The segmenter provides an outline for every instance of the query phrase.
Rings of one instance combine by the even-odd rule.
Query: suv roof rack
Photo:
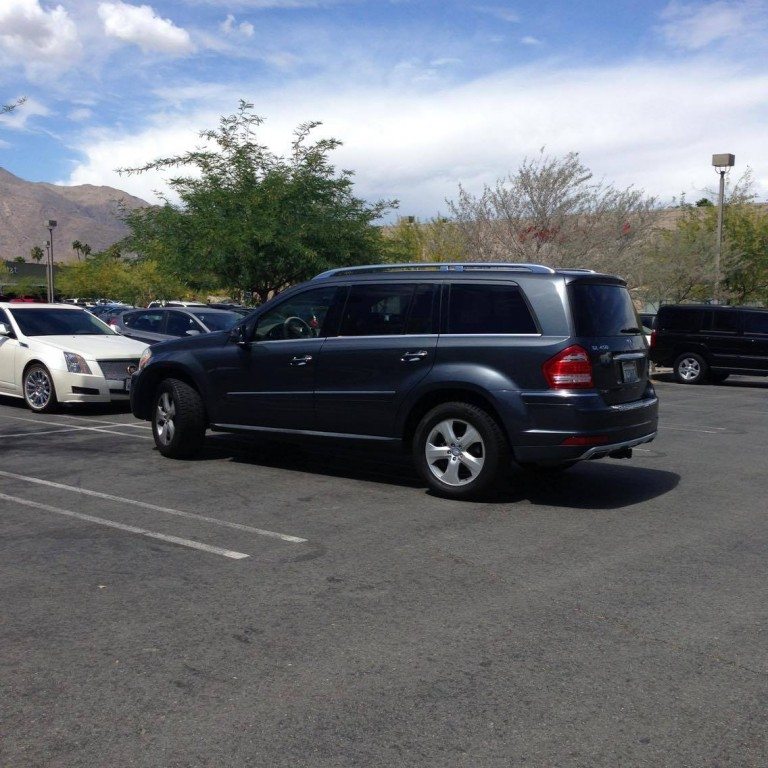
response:
[[[367,265],[337,268],[328,270],[317,275],[312,279],[321,279],[350,274],[408,271],[480,271],[487,270],[510,271],[523,271],[540,274],[555,274],[555,269],[539,264],[521,263],[481,262],[410,262],[412,263]]]

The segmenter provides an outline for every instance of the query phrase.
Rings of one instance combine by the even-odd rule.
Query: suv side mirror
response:
[[[0,336],[12,337],[14,335],[12,330],[10,326],[6,323],[0,321]]]
[[[247,343],[247,336],[246,325],[238,324],[231,329],[229,339],[243,348]]]

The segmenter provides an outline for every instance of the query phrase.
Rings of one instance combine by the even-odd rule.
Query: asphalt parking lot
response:
[[[164,459],[154,449],[149,428],[119,406],[36,416],[11,399],[0,398],[0,766],[494,766],[765,766],[768,762],[768,518],[766,506],[768,483],[768,380],[735,377],[722,386],[685,387],[660,378],[661,430],[656,442],[636,449],[633,460],[584,463],[559,477],[536,479],[514,472],[495,496],[481,503],[448,502],[428,495],[406,460],[366,449],[258,444],[227,436],[210,437],[202,459],[183,462]]]

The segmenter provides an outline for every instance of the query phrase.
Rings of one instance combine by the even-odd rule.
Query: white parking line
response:
[[[249,558],[248,554],[217,547],[192,540],[155,532],[134,526],[126,525],[118,522],[55,507],[2,493],[0,493],[0,499],[72,518],[159,540],[233,559],[240,559]]]
[[[32,437],[40,435],[56,434],[80,431],[68,426],[67,428],[48,430],[28,432],[13,433],[9,434],[4,433],[0,433],[0,438],[23,437]]]
[[[118,422],[95,418],[88,416],[79,416],[67,413],[59,413],[56,418],[73,419],[109,426],[125,427],[132,428],[151,430],[151,426],[143,423],[130,423]]]
[[[700,429],[684,427],[680,427],[672,426],[664,424],[662,428],[677,431],[693,432],[697,433],[714,434],[719,434],[723,432],[727,428],[714,428],[708,429],[704,428]]]
[[[141,439],[154,440],[151,436],[126,432],[120,432],[102,427],[88,427],[67,423],[44,421],[40,419],[19,417],[2,414],[2,418],[4,418],[47,426],[66,427],[74,431],[87,431],[117,435],[125,437],[135,437]]]
[[[141,501],[55,482],[0,470],[0,476],[35,484],[78,493],[89,496],[131,505],[154,511],[216,525],[294,543],[306,543],[307,539],[253,527],[193,513],[163,507]]]

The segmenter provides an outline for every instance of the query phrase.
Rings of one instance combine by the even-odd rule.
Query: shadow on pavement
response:
[[[644,467],[633,461],[602,460],[581,463],[561,474],[541,476],[525,472],[513,465],[494,491],[473,503],[506,504],[526,500],[534,504],[582,509],[613,509],[634,505],[662,496],[675,488],[681,479],[676,473]],[[305,445],[261,441],[255,442],[227,435],[216,435],[208,438],[203,452],[197,460],[201,461],[228,458],[234,462],[342,478],[424,489],[425,485],[416,472],[409,458],[394,450],[388,451],[367,446],[341,447],[325,443]]]

